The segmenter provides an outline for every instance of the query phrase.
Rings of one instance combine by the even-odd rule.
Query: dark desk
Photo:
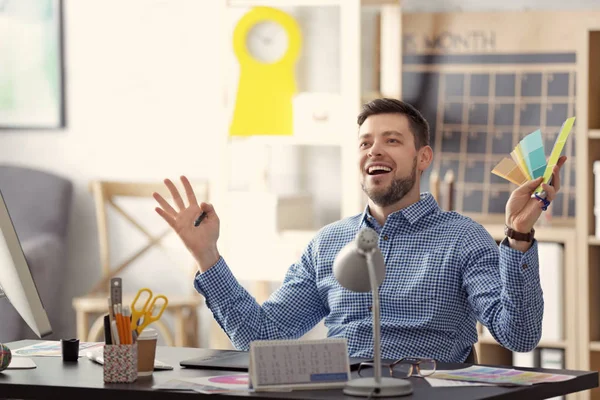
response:
[[[182,377],[195,377],[228,374],[228,372],[180,368],[178,361],[202,355],[202,349],[158,346],[157,358],[174,366],[173,371],[155,371],[152,377],[142,377],[132,384],[104,384],[103,379],[103,367],[85,358],[81,358],[75,363],[64,363],[60,357],[33,357],[38,368],[27,370],[7,370],[0,373],[0,398],[15,398],[22,399],[39,398],[43,399],[75,397],[87,400],[102,399],[116,400],[121,399],[133,400],[170,399],[188,399],[209,396],[192,392],[159,391],[151,389],[154,384]],[[414,394],[401,398],[415,400],[437,398],[466,400],[473,399],[523,399],[527,400],[547,398],[598,387],[598,372],[578,371],[560,371],[563,373],[578,376],[573,380],[557,383],[514,388],[488,387],[431,388],[425,380],[418,378],[411,378],[414,388]],[[341,389],[335,390],[302,391],[273,393],[243,393],[232,395],[217,395],[221,398],[229,398],[239,400],[242,396],[246,397],[270,399],[317,399],[330,400],[359,398],[344,395]],[[35,341],[19,341],[6,344],[13,350],[35,343]],[[463,368],[465,364],[441,364],[440,369]]]

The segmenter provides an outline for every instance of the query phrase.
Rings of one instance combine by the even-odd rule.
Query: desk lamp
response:
[[[380,327],[380,311],[378,287],[383,282],[385,275],[385,268],[383,256],[378,246],[378,234],[370,228],[363,228],[358,233],[355,240],[346,245],[337,255],[333,265],[333,272],[336,279],[344,288],[356,292],[373,292],[373,305],[372,309],[374,345],[373,353],[374,361],[374,376],[355,379],[348,381],[344,389],[345,394],[364,397],[386,397],[407,395],[412,393],[412,385],[409,381],[401,379],[381,376]]]

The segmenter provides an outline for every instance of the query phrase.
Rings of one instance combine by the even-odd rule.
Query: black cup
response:
[[[79,339],[61,339],[62,355],[63,361],[78,361],[79,351]]]

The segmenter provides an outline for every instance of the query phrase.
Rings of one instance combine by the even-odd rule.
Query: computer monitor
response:
[[[46,312],[44,308],[29,267],[3,197],[0,190],[0,297],[7,297],[12,305],[36,335],[41,338],[52,333],[52,329]],[[0,314],[0,324],[3,319]]]

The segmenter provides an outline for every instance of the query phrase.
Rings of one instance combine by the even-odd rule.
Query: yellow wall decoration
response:
[[[240,74],[233,117],[230,128],[230,136],[273,135],[293,135],[292,99],[297,90],[295,79],[295,63],[299,55],[301,44],[300,28],[292,16],[280,10],[268,7],[255,7],[241,18],[235,28],[233,36],[233,47],[240,66]]]

